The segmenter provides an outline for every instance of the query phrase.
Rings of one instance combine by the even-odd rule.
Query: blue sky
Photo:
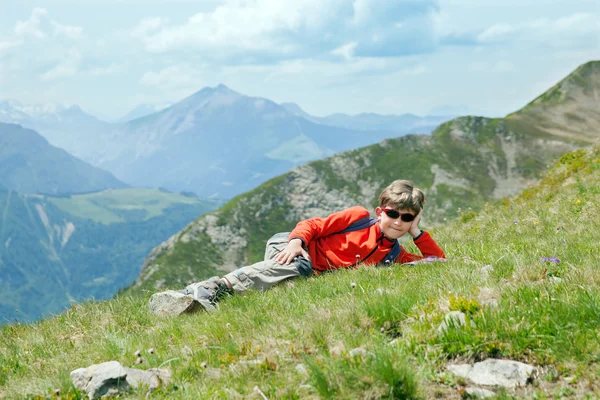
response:
[[[374,112],[388,114],[465,111],[499,117],[519,108],[586,61],[600,59],[600,2],[589,0],[436,0],[95,0],[62,0],[28,1],[0,0],[0,99],[15,99],[28,104],[52,102],[78,105],[90,112],[112,118],[122,116],[139,104],[162,104],[175,102],[205,87],[222,83],[244,94],[268,98],[278,102],[295,102],[311,114]]]

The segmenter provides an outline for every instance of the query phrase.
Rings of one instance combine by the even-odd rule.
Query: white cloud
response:
[[[167,67],[157,72],[150,71],[145,73],[140,79],[140,84],[147,86],[153,86],[165,89],[173,89],[186,87],[194,89],[201,87],[204,82],[205,82],[204,77],[205,74],[202,66],[192,66],[185,64]]]
[[[135,37],[144,37],[152,33],[157,31],[160,27],[164,25],[166,21],[162,18],[158,17],[151,18],[146,18],[140,21],[131,31],[131,35]]]
[[[78,72],[81,61],[81,56],[80,52],[76,48],[72,48],[68,53],[65,58],[54,67],[46,72],[41,76],[41,80],[46,81],[54,80],[60,78],[68,77],[74,75]]]
[[[116,74],[121,72],[125,70],[125,66],[122,64],[113,63],[109,65],[104,67],[97,67],[93,68],[88,72],[93,76],[106,76]]]
[[[356,42],[352,42],[341,46],[335,49],[331,52],[331,54],[340,56],[347,60],[351,59],[353,57],[355,48],[356,48],[357,43]]]
[[[46,38],[49,30],[53,27],[53,35],[58,36],[62,35],[74,39],[81,39],[83,36],[83,28],[78,26],[63,25],[49,18],[49,15],[47,10],[43,8],[34,8],[30,17],[24,21],[17,21],[14,30],[15,34],[19,36],[32,36],[41,39]]]
[[[30,35],[41,39],[46,36],[41,27],[42,18],[47,15],[47,10],[43,8],[34,8],[31,15],[29,19],[25,21],[17,21],[14,30],[16,34],[22,36],[26,36]]]
[[[507,38],[511,34],[515,32],[515,28],[508,24],[496,24],[488,28],[478,35],[477,39],[481,42],[491,42],[499,40],[503,40]]]
[[[6,39],[0,38],[0,58],[8,49],[20,46],[23,44],[23,40],[10,39]]]
[[[68,37],[72,39],[81,39],[83,36],[83,27],[73,26],[62,25],[54,21],[50,21],[54,27],[54,35],[56,36],[63,35]]]

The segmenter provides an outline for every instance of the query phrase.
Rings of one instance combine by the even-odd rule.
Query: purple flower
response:
[[[560,260],[557,258],[553,256],[554,257],[544,257],[540,258],[540,261],[551,262],[560,263]]]
[[[514,223],[515,225],[518,224],[518,221],[515,220]]]

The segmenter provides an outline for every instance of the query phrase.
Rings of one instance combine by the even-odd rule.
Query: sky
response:
[[[600,59],[600,2],[596,0],[184,0],[0,0],[0,99],[12,99],[27,104],[55,103],[78,106],[102,118],[119,118],[140,104],[160,105],[174,103],[207,86],[223,84],[243,94],[283,102],[294,102],[311,114],[321,116],[334,113],[427,114],[469,113],[490,116],[503,116],[522,107],[585,62]]]

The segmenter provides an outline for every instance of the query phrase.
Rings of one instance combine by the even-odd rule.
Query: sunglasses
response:
[[[392,219],[396,219],[400,217],[403,222],[411,222],[415,219],[415,215],[408,213],[401,213],[398,211],[394,209],[388,208],[383,209],[383,210],[387,216],[391,218]]]

